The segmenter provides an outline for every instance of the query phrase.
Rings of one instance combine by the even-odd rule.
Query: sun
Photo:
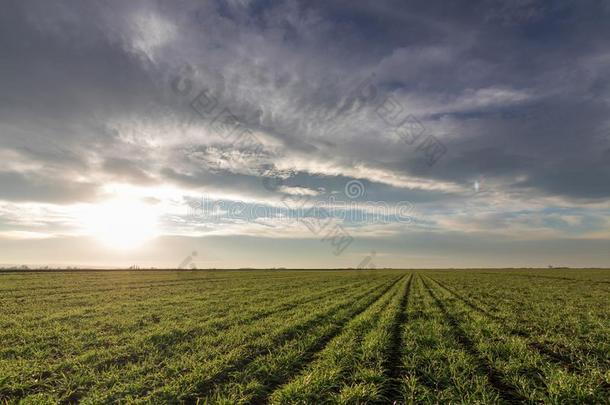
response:
[[[82,221],[87,234],[91,235],[105,245],[114,249],[123,250],[133,249],[158,235],[158,216],[152,206],[135,199],[117,199],[105,203],[94,205],[87,210]]]

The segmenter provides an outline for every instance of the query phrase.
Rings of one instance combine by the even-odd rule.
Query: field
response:
[[[376,270],[298,271],[92,271],[70,272],[0,272],[0,403],[227,403],[456,403],[610,403],[610,270],[450,270],[422,271]]]

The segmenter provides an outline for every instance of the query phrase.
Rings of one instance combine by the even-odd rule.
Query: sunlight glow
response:
[[[127,250],[135,248],[158,235],[158,216],[153,207],[138,200],[126,199],[119,199],[96,205],[87,210],[82,219],[82,223],[87,233],[93,236],[104,244],[115,249]]]

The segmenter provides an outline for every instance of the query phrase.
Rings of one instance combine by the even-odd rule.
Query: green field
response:
[[[454,270],[420,271],[377,270],[297,271],[146,271],[0,272],[0,403],[278,403],[512,403],[610,403],[610,270],[548,270]]]

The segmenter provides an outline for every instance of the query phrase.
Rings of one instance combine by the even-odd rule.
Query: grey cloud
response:
[[[150,185],[156,183],[153,177],[143,169],[146,165],[136,160],[132,160],[121,158],[109,158],[104,161],[103,166],[103,170],[107,173],[114,175],[117,179],[126,181],[126,182],[146,185]]]
[[[542,2],[476,1],[464,3],[401,1],[358,2],[348,1],[278,2],[256,1],[242,4],[219,1],[163,3],[110,1],[106,6],[72,2],[9,2],[0,20],[0,49],[4,62],[0,66],[0,141],[3,148],[17,151],[26,159],[50,166],[55,174],[79,172],[85,179],[82,184],[32,179],[29,174],[8,171],[3,174],[0,199],[32,198],[66,202],[95,195],[95,183],[101,179],[151,186],[171,182],[190,188],[210,187],[219,190],[235,190],[261,199],[269,196],[257,174],[260,166],[306,158],[342,169],[361,166],[400,175],[465,185],[482,175],[524,200],[553,195],[578,204],[587,199],[600,201],[610,197],[607,151],[610,132],[608,116],[609,89],[605,82],[610,70],[607,17],[610,11],[595,2]],[[391,135],[391,129],[375,113],[375,105],[367,105],[351,115],[349,100],[358,85],[373,73],[379,101],[390,94],[447,146],[447,153],[433,168],[426,165],[420,152]],[[217,139],[209,118],[200,118],[188,104],[204,87],[212,90],[220,110],[229,108],[248,128],[266,138],[262,156]],[[373,198],[390,201],[406,199],[438,208],[456,197],[448,192],[403,189],[363,179]],[[340,192],[350,176],[326,175],[294,167],[286,184]],[[182,96],[172,91],[171,82],[185,65],[192,66],[192,89]],[[494,90],[506,93],[494,99]]]
[[[52,178],[36,175],[11,172],[0,172],[0,184],[2,184],[2,199],[10,201],[20,201],[47,202],[59,204],[66,204],[75,202],[92,201],[96,201],[101,195],[99,185],[87,182],[83,182]]]

